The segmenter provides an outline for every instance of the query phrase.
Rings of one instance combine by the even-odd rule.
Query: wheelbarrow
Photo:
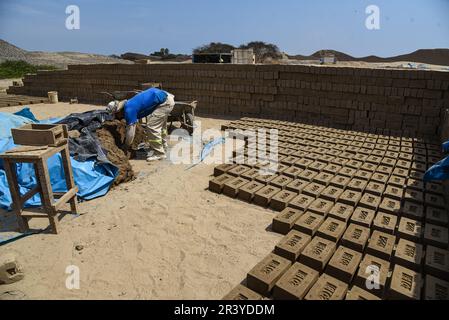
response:
[[[191,136],[193,134],[194,128],[195,110],[197,106],[197,101],[189,102],[184,102],[176,101],[175,105],[168,118],[169,128],[170,131],[174,129],[174,124],[172,123],[178,122],[180,123],[180,127],[188,131]],[[112,100],[118,100],[118,101],[131,99],[132,98],[143,90],[133,90],[131,91],[124,91],[102,92],[100,93],[106,96]]]

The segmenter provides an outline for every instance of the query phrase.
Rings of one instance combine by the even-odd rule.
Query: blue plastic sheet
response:
[[[435,164],[430,168],[427,171],[424,176],[424,181],[428,182],[429,181],[438,181],[449,180],[449,156]],[[444,153],[448,153],[449,151],[449,141],[442,143],[442,148]]]
[[[71,162],[73,170],[74,180],[79,189],[78,195],[81,199],[90,200],[104,195],[108,192],[110,187],[118,174],[118,168],[110,163],[99,163],[94,159],[81,162],[71,158]],[[0,113],[0,154],[15,147],[11,135],[11,128],[19,127],[27,123],[54,123],[61,119],[52,119],[40,122],[36,119],[29,109],[25,108],[15,114],[7,113]],[[61,156],[58,154],[48,159],[48,165],[51,184],[55,192],[63,192],[67,190],[64,175]],[[18,164],[16,170],[21,194],[24,194],[36,185],[36,180],[32,164]],[[0,207],[4,209],[9,209],[12,201],[2,161],[0,161]],[[36,195],[25,203],[26,207],[40,206],[40,195]]]

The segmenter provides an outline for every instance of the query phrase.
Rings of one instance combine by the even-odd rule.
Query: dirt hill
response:
[[[91,54],[75,52],[51,52],[27,51],[17,47],[5,41],[0,39],[0,62],[7,60],[23,60],[29,63],[39,65],[51,65],[60,68],[65,68],[70,64],[87,64],[110,63],[117,63],[132,64],[132,62],[125,60],[119,58],[96,54]]]

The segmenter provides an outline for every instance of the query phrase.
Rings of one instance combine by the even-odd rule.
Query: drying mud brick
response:
[[[295,263],[281,278],[276,284],[273,291],[273,295],[274,299],[285,300],[302,300],[319,278],[319,272],[316,271],[310,268],[305,265],[299,263]]]
[[[258,182],[262,183],[266,185],[271,181],[277,177],[279,176],[276,174],[261,174],[257,176],[256,176],[255,180]]]
[[[372,172],[364,170],[359,170],[355,173],[354,178],[361,179],[367,181],[369,181],[370,180],[372,176]]]
[[[345,189],[348,184],[349,184],[350,180],[350,178],[343,176],[339,175],[337,175],[331,180],[330,185],[341,189]]]
[[[334,174],[338,172],[342,167],[338,165],[334,164],[328,164],[322,171],[327,173]]]
[[[326,187],[327,186],[329,185],[334,176],[335,175],[328,173],[324,172],[320,172],[315,178],[314,176],[313,182],[320,184]]]
[[[362,195],[360,192],[349,190],[345,190],[340,197],[338,201],[345,204],[355,207],[356,207],[362,197]]]
[[[444,249],[448,249],[448,240],[449,242],[448,233],[448,229],[444,227],[439,226],[430,224],[431,223],[426,223],[424,230],[424,243],[428,245],[430,245]]]
[[[274,253],[289,260],[293,263],[297,260],[300,254],[311,240],[311,236],[300,232],[295,230],[292,230],[275,246]]]
[[[284,171],[283,172],[284,175],[289,177],[293,179],[296,179],[298,176],[303,170],[297,167],[293,166],[290,167]]]
[[[424,254],[423,248],[421,244],[415,243],[404,239],[400,239],[397,245],[395,253],[393,259],[393,264],[398,264],[409,269],[419,272],[421,271]]]
[[[376,230],[393,235],[396,233],[396,227],[398,219],[398,217],[394,215],[386,214],[388,213],[379,212],[373,222],[373,229]]]
[[[234,198],[238,195],[239,189],[249,183],[251,181],[241,178],[242,177],[238,177],[226,183],[223,186],[223,194],[224,194],[230,197]]]
[[[413,179],[411,179],[411,178],[407,180],[407,185],[406,183],[407,188],[421,192],[424,191],[424,184],[422,181]]]
[[[238,177],[242,175],[244,173],[249,171],[250,169],[249,167],[242,165],[237,165],[236,167],[232,168],[226,172],[228,174],[232,176]]]
[[[258,264],[248,273],[247,278],[247,286],[252,290],[264,296],[268,296],[275,284],[286,271],[290,268],[291,264],[289,260],[274,254],[270,254]]]
[[[385,213],[394,215],[398,215],[400,214],[401,206],[401,202],[400,200],[396,200],[385,196],[379,206],[379,211]]]
[[[383,193],[385,189],[385,184],[374,181],[370,181],[366,187],[365,190],[365,192],[376,196],[382,196]]]
[[[308,159],[304,158],[300,158],[302,159],[297,160],[294,165],[300,168],[305,170],[306,169],[315,161]]]
[[[300,210],[295,209],[291,208],[286,208],[286,209],[279,213],[273,220],[272,227],[273,231],[274,231],[281,234],[287,234],[292,229],[294,224],[303,214],[304,213]]]
[[[258,205],[263,207],[267,207],[269,204],[271,200],[271,198],[281,191],[281,189],[270,185],[267,185],[255,193],[253,202]]]
[[[328,214],[331,208],[333,207],[334,203],[330,201],[319,198],[318,198],[311,203],[308,208],[309,211],[323,216],[326,217]]]
[[[330,260],[336,249],[336,245],[334,242],[324,239],[320,237],[316,236],[312,240],[306,247],[301,254],[299,258],[299,262],[304,264],[319,272],[323,272],[329,260]]]
[[[302,180],[306,180],[307,181],[312,182],[313,178],[315,178],[318,174],[319,173],[308,169],[306,169],[298,175],[298,178]]]
[[[344,191],[342,188],[340,188],[333,186],[328,186],[328,187],[324,189],[321,193],[320,197],[324,199],[329,201],[336,202]]]
[[[326,269],[326,274],[327,274],[345,283],[350,284],[357,270],[362,259],[362,254],[358,252],[340,245],[331,259]]]
[[[352,223],[369,228],[371,228],[376,212],[373,210],[368,209],[359,207],[355,208],[354,212],[350,220],[350,223]]]
[[[444,280],[449,281],[449,251],[435,247],[431,246],[426,246],[425,268],[425,272],[432,275],[436,277]]]
[[[385,197],[400,201],[402,200],[404,192],[402,188],[403,187],[398,187],[390,185],[387,185],[384,195]]]
[[[348,222],[353,213],[354,209],[353,207],[342,203],[337,202],[331,209],[329,212],[328,216],[342,221],[346,223]]]
[[[425,201],[426,205],[434,207],[439,208],[445,209],[445,201],[443,197],[441,196],[429,193],[427,193],[425,197]]]
[[[403,188],[406,183],[406,179],[403,177],[392,175],[388,181],[388,184],[395,187],[399,188]]]
[[[265,185],[261,183],[254,181],[252,181],[247,184],[241,187],[238,194],[238,198],[244,201],[251,202],[253,198],[255,193],[264,187],[265,187]]]
[[[223,174],[209,181],[209,190],[215,193],[221,194],[220,193],[222,192],[224,184],[234,179],[234,177],[226,174]]]
[[[294,223],[293,228],[294,229],[311,236],[314,236],[318,229],[324,221],[325,217],[309,211],[307,211]]]
[[[295,197],[297,196],[297,193],[285,190],[281,190],[281,191],[271,198],[270,206],[273,210],[277,211],[281,211],[285,209],[290,201]]]
[[[310,182],[303,180],[297,179],[295,180],[294,180],[286,186],[286,190],[298,193],[301,193],[302,191]]]
[[[449,300],[449,282],[439,279],[430,275],[426,275],[425,280],[425,288],[424,299],[427,300]]]
[[[425,192],[428,193],[434,194],[440,196],[442,196],[444,193],[444,189],[442,185],[440,184],[435,183],[427,182],[425,186]]]
[[[422,221],[424,217],[424,208],[422,205],[418,204],[408,201],[404,201],[401,211],[403,216],[412,219],[419,221]]]
[[[414,242],[421,243],[422,241],[422,236],[423,232],[422,223],[418,221],[404,217],[400,219],[400,220],[397,232],[398,237],[404,239]]]
[[[254,169],[254,168],[245,172],[240,175],[242,178],[250,180],[254,180],[260,173],[258,169]]]
[[[365,251],[370,254],[385,260],[390,260],[392,255],[396,239],[395,236],[378,231],[374,231],[371,236],[369,243]]]
[[[293,181],[293,179],[284,175],[281,175],[277,177],[269,182],[269,184],[270,184],[281,189],[285,189],[287,185]]]
[[[343,167],[338,173],[339,175],[351,178],[353,178],[357,170],[356,170],[352,168],[347,167]]]
[[[346,223],[336,219],[332,218],[327,218],[320,227],[317,232],[317,236],[321,237],[328,240],[338,243],[341,238],[343,235],[346,229]]]
[[[232,301],[236,300],[240,300],[244,301],[246,300],[253,301],[262,300],[263,298],[261,295],[255,292],[240,284],[239,285],[229,292],[222,300]]]
[[[323,274],[314,285],[306,296],[305,300],[317,301],[318,300],[343,300],[345,297],[348,289],[348,285],[343,282],[328,275]]]
[[[448,213],[446,210],[438,208],[427,206],[426,211],[426,222],[436,225],[444,226],[448,226]]]
[[[370,235],[370,230],[369,228],[354,224],[350,224],[343,236],[341,240],[341,244],[346,247],[354,250],[359,252],[363,252],[368,242]]]
[[[354,191],[361,192],[363,192],[365,189],[368,183],[366,180],[355,178],[354,180],[353,178],[347,186],[347,189]]]
[[[424,196],[423,192],[415,190],[416,189],[406,188],[404,192],[404,200],[412,202],[419,204],[422,204],[424,201]]]
[[[292,199],[289,204],[288,206],[294,208],[294,209],[298,209],[304,211],[306,211],[309,206],[315,199],[314,197],[308,196],[303,194],[299,194],[299,195]]]
[[[364,290],[356,286],[353,286],[350,291],[349,290],[347,294],[345,300],[353,301],[360,300],[381,300],[380,298],[367,291]]]
[[[319,173],[320,172],[325,168],[327,164],[325,162],[315,161],[309,165],[308,168],[310,170],[315,171]]]
[[[356,285],[381,298],[383,298],[387,280],[389,274],[390,262],[371,255],[367,253],[360,264],[358,273],[354,282]]]
[[[421,296],[422,278],[421,274],[409,269],[403,267],[399,265],[395,265],[393,272],[390,287],[388,291],[388,298],[394,300],[419,300]]]
[[[326,188],[323,185],[313,182],[309,184],[302,190],[302,192],[303,194],[316,198],[320,196],[321,192]]]
[[[216,166],[214,169],[214,176],[217,177],[227,173],[230,170],[236,167],[238,165],[232,164],[221,164],[223,165]]]
[[[359,206],[369,209],[377,211],[378,208],[381,202],[381,198],[377,196],[367,193],[365,193],[360,200],[358,204],[359,204]]]

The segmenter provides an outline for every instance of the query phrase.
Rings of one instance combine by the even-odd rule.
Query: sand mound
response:
[[[132,156],[132,152],[127,149],[125,145],[126,129],[126,124],[124,120],[115,120],[113,121],[109,121],[104,123],[102,128],[96,131],[96,134],[104,149],[106,150],[108,159],[119,168],[119,174],[114,182],[114,186],[131,181],[136,177],[129,160]],[[133,143],[132,149],[137,149],[137,146],[144,140],[145,136],[144,128],[140,125],[138,125],[134,142]]]

